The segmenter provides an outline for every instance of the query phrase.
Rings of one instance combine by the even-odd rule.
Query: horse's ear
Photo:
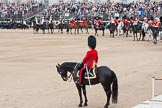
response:
[[[59,67],[62,65],[58,64]]]
[[[57,64],[56,66],[57,70],[59,68]]]

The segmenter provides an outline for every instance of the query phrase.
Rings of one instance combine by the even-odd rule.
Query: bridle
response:
[[[67,82],[71,82],[72,78],[72,76],[74,73],[74,72],[78,65],[78,63],[77,63],[74,68],[72,72],[73,73],[69,73],[71,74],[65,78],[69,81]]]

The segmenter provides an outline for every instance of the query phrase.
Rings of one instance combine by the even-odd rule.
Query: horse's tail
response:
[[[112,91],[112,103],[117,103],[118,95],[118,80],[115,73],[112,71],[113,77]]]

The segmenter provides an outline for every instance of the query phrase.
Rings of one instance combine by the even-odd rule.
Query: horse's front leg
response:
[[[45,29],[43,29],[43,34],[45,34]]]
[[[128,37],[128,29],[126,32],[126,37]]]
[[[86,94],[86,87],[85,84],[82,88],[85,99],[84,107],[85,106],[89,105],[86,103],[88,102]]]
[[[61,34],[63,34],[63,28],[61,28]]]
[[[115,31],[113,31],[113,39],[114,37],[115,33],[114,35]]]
[[[79,27],[77,30],[77,34],[79,34]]]
[[[77,85],[75,86],[77,87],[80,99],[80,105],[79,103],[78,107],[82,107],[83,100],[82,97],[82,93],[81,89],[82,91],[81,86]]]
[[[97,36],[97,29],[95,29],[95,36]]]
[[[70,29],[71,35],[72,33],[72,29]]]
[[[76,27],[75,29],[75,35],[76,33]]]
[[[103,29],[103,34],[102,34],[104,37],[104,31]]]
[[[118,31],[120,30],[116,29],[116,36],[118,36]]]
[[[83,34],[82,26],[80,29],[82,33]]]
[[[140,41],[141,37],[142,34],[140,32],[140,36],[138,40]]]
[[[89,34],[88,27],[87,29],[87,34]]]
[[[48,33],[50,33],[49,27],[48,29]]]

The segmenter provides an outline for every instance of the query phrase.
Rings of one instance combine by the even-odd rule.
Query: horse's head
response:
[[[61,78],[65,81],[67,81],[68,80],[67,75],[67,70],[64,69],[63,66],[62,67],[59,63],[57,66],[56,64],[57,71],[61,76]]]
[[[61,64],[56,65],[57,71],[61,76],[61,78],[65,81],[67,81],[69,77],[67,74],[68,72],[72,73],[74,70],[75,65],[76,67],[76,63],[71,63],[65,62],[67,63],[64,63],[60,65]]]

